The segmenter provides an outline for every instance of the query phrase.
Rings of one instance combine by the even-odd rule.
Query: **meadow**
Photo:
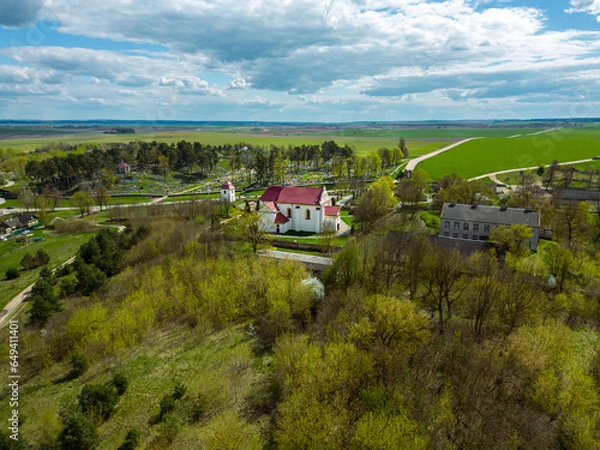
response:
[[[16,242],[14,238],[0,242],[0,309],[4,307],[10,300],[29,285],[35,282],[38,278],[41,268],[22,272],[20,277],[14,280],[7,281],[4,277],[6,270],[13,267],[21,269],[20,261],[27,252],[33,255],[41,248],[50,256],[49,268],[53,268],[63,263],[75,255],[80,245],[86,242],[92,237],[94,233],[89,233],[58,235],[48,229],[39,229],[33,231],[23,243]],[[33,238],[43,238],[39,241],[33,241]]]
[[[319,133],[320,135],[334,137],[391,138],[399,136],[409,139],[421,139],[428,138],[457,140],[474,137],[508,137],[518,135],[524,135],[541,131],[536,128],[418,128],[413,129],[387,130],[357,129],[347,129],[335,131]]]
[[[469,178],[497,171],[549,164],[553,161],[564,162],[590,158],[600,154],[600,129],[559,129],[551,132],[513,138],[489,138],[475,139],[423,162],[418,167],[424,170],[434,179],[439,179],[445,175],[454,172],[464,178]]]
[[[242,142],[267,147],[274,145],[280,146],[321,144],[327,140],[333,139],[341,146],[346,145],[353,147],[360,156],[365,156],[382,147],[392,148],[397,146],[400,133],[394,133],[387,137],[347,137],[303,135],[275,135],[234,132],[192,131],[163,131],[159,132],[146,132],[131,134],[108,135],[98,132],[59,136],[0,140],[0,148],[10,148],[23,153],[29,152],[52,143],[63,143],[71,145],[86,143],[108,144],[113,143],[125,143],[133,141],[151,141],[155,140],[160,142],[175,143],[182,140],[195,141],[212,145],[233,144]],[[436,141],[417,139],[409,139],[407,145],[413,156],[429,152],[447,145],[449,142],[445,140]],[[422,137],[428,137],[426,132]]]

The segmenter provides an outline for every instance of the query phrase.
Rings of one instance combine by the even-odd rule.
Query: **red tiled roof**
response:
[[[230,189],[228,190],[234,189],[234,188],[233,184],[229,181],[227,180],[221,185],[221,189]]]
[[[124,162],[120,162],[122,163],[118,163],[116,167],[119,168],[125,168],[130,167],[129,164],[128,164]]]
[[[309,188],[305,187],[285,186],[280,193],[277,202],[280,203],[296,204],[311,205],[319,205],[323,189],[321,188]]]
[[[274,202],[278,201],[278,197],[280,193],[283,188],[283,186],[272,186],[267,189],[259,199],[260,201],[267,202]]]
[[[276,215],[274,222],[277,224],[285,224],[289,222],[289,219],[284,215],[280,212]]]
[[[338,206],[326,206],[324,209],[325,216],[339,216],[340,214],[341,208]]]

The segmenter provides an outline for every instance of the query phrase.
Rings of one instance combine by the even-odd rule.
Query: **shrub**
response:
[[[59,448],[66,450],[90,450],[96,446],[98,439],[97,433],[94,424],[90,419],[79,413],[70,415],[63,419],[64,426],[58,438]]]
[[[50,256],[43,249],[39,249],[36,253],[35,255],[35,259],[37,266],[41,266],[46,265],[50,262]]]
[[[133,450],[138,447],[141,443],[141,431],[137,428],[131,428],[127,434],[125,440],[122,445],[117,450]]]
[[[120,396],[123,395],[126,390],[128,386],[128,381],[126,377],[121,373],[119,372],[114,375],[112,381],[111,380],[112,385],[116,388],[117,391]]]
[[[172,396],[174,400],[180,400],[185,395],[187,388],[185,384],[184,384],[180,381],[178,381],[174,388]]]
[[[18,269],[16,268],[11,268],[7,270],[5,275],[7,280],[13,280],[20,277],[20,273]]]
[[[72,368],[69,374],[69,378],[76,378],[83,374],[87,370],[89,366],[89,362],[87,357],[83,354],[79,352],[76,352],[71,355],[70,359],[70,363]]]
[[[97,420],[101,419],[106,420],[111,416],[119,399],[119,395],[114,385],[110,383],[106,384],[88,384],[84,386],[79,396],[79,406],[82,412],[93,419]]]
[[[161,400],[160,403],[159,421],[162,421],[164,419],[165,415],[169,413],[174,410],[176,402],[172,395],[168,394],[165,394]]]

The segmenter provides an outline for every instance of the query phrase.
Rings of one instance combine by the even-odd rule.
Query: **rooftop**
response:
[[[540,213],[529,209],[491,206],[485,205],[472,205],[466,204],[444,203],[441,215],[441,220],[459,220],[473,222],[487,223],[504,225],[521,224],[526,224],[532,227],[540,227]]]

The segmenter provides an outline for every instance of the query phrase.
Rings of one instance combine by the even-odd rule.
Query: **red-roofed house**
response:
[[[331,207],[331,200],[325,188],[314,188],[287,186],[270,186],[259,199],[259,210],[262,216],[261,220],[265,230],[274,233],[284,233],[290,230],[320,233],[324,230],[325,221],[332,221],[335,229],[339,231],[340,215],[339,207]]]
[[[120,163],[116,165],[116,167],[117,173],[121,174],[125,174],[130,173],[130,169],[131,171],[130,165],[122,161]]]

